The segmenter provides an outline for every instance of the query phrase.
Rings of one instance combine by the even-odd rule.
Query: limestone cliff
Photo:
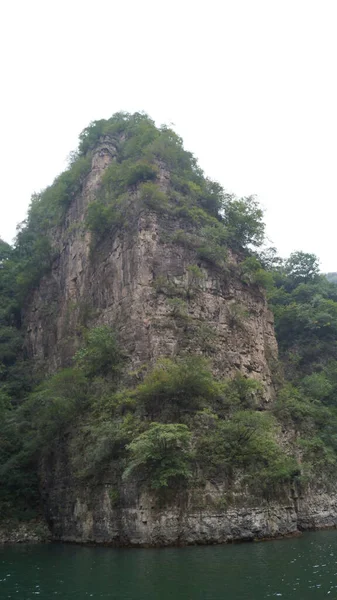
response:
[[[26,303],[23,318],[27,354],[50,373],[68,365],[80,344],[82,328],[108,325],[114,328],[121,346],[128,357],[127,381],[130,372],[154,364],[159,357],[175,357],[183,352],[210,356],[215,376],[232,378],[239,372],[262,383],[258,409],[268,408],[275,395],[273,372],[277,359],[277,347],[271,314],[261,287],[244,279],[239,266],[242,259],[239,251],[228,250],[226,265],[222,267],[198,255],[191,245],[176,242],[182,231],[193,237],[198,227],[179,215],[153,209],[142,202],[138,186],[130,186],[123,209],[123,225],[113,224],[96,244],[86,226],[87,207],[97,200],[105,172],[120,153],[121,137],[105,135],[101,137],[92,150],[92,165],[78,192],[73,196],[62,224],[52,229],[51,234],[54,257],[50,273],[44,276]],[[269,501],[260,494],[252,495],[239,478],[232,487],[230,505],[226,500],[227,482],[208,480],[198,487],[178,492],[164,501],[143,486],[137,478],[125,484],[116,480],[116,470],[112,463],[100,479],[90,482],[79,481],[74,474],[71,459],[71,430],[56,445],[40,465],[41,489],[47,520],[55,539],[128,545],[160,545],[192,543],[211,543],[285,535],[304,528],[336,524],[336,502],[332,498],[313,490],[307,498],[298,496],[296,486],[284,485],[277,498]],[[170,187],[172,174],[163,161],[156,160],[156,183],[165,194]],[[118,501],[113,493],[118,486]],[[178,301],[170,302],[173,295]]]
[[[104,139],[95,150],[92,161],[92,170],[85,180],[82,192],[74,198],[67,214],[64,226],[55,232],[54,247],[57,257],[53,262],[51,274],[43,278],[26,308],[24,318],[28,356],[45,361],[51,371],[65,365],[76,349],[79,330],[82,325],[108,324],[114,327],[134,366],[154,361],[159,357],[176,355],[179,350],[191,346],[193,351],[210,353],[218,374],[231,376],[238,370],[264,383],[264,397],[268,401],[273,393],[269,363],[277,357],[277,347],[273,327],[273,317],[267,306],[264,294],[259,287],[244,284],[235,270],[236,256],[231,254],[228,269],[224,270],[196,258],[194,251],[170,241],[170,236],[183,227],[181,221],[151,211],[139,205],[136,192],[130,194],[134,205],[129,214],[129,222],[122,230],[112,230],[92,255],[90,251],[90,234],[82,229],[87,206],[95,197],[104,170],[113,159],[115,150],[112,142]],[[196,291],[188,302],[186,319],[175,319],[165,294],[156,283],[166,279],[179,290],[188,290],[193,277],[188,268],[197,262],[202,272]],[[161,166],[159,174],[160,187],[165,190],[169,180],[169,173]],[[200,325],[207,325],[213,341],[207,345],[207,335],[194,335]]]

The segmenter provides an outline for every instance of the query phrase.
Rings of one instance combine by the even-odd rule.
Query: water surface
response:
[[[301,537],[269,542],[234,545],[160,549],[117,549],[56,544],[4,546],[0,547],[0,599],[33,600],[50,600],[55,599],[72,600],[101,599],[124,600],[260,600],[271,598],[306,600],[326,598],[337,599],[337,531],[325,531],[305,534]]]

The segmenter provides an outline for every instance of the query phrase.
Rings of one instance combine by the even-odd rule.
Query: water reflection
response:
[[[122,600],[255,600],[280,597],[284,599],[310,600],[314,598],[337,598],[337,531],[307,533],[303,537],[272,542],[223,546],[158,549],[126,549],[92,548],[68,545],[6,546],[0,548],[0,599],[12,598],[23,600],[61,598],[65,600],[82,600],[88,598]]]

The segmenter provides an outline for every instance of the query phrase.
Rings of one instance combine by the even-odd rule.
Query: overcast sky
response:
[[[195,154],[206,174],[217,180],[228,190],[240,195],[256,194],[265,210],[268,236],[284,257],[299,249],[315,253],[320,257],[322,270],[337,270],[337,257],[335,252],[337,183],[336,176],[337,104],[336,63],[337,55],[337,0],[169,0],[90,0],[17,0],[1,3],[0,14],[1,88],[1,187],[0,236],[10,242],[15,234],[16,224],[24,219],[31,194],[49,184],[64,167],[67,154],[76,147],[78,134],[92,120],[109,117],[116,111],[146,111],[158,124],[171,123],[184,140],[186,148]]]

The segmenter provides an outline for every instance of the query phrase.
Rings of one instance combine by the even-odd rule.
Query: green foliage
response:
[[[171,310],[171,313],[173,317],[178,318],[185,320],[188,318],[188,307],[187,302],[186,302],[180,298],[176,297],[172,298],[168,298],[167,302]]]
[[[107,136],[116,147],[116,158],[106,169],[102,179],[98,200],[105,205],[115,206],[116,202],[120,204],[123,212],[133,209],[134,202],[130,201],[130,194],[140,185],[140,197],[147,207],[158,212],[165,212],[205,230],[200,233],[201,241],[197,250],[200,257],[222,267],[226,261],[226,247],[229,242],[235,249],[262,244],[264,228],[262,221],[262,212],[253,196],[239,199],[224,193],[220,185],[205,177],[194,156],[183,148],[182,140],[177,134],[167,127],[156,128],[153,121],[147,115],[140,113],[118,113],[107,120],[96,121],[83,131],[80,137],[79,156],[83,157],[100,140]],[[160,168],[169,172],[169,184],[167,193],[162,191],[158,184]],[[99,221],[99,228],[103,229],[104,218],[102,209]],[[90,217],[88,226],[92,228]]]
[[[174,485],[175,486],[181,482],[189,478],[192,474],[190,465],[192,456],[191,447],[191,433],[186,425],[180,424],[163,424],[153,422],[150,426],[148,430],[141,434],[128,445],[129,457],[128,465],[123,476],[126,478],[136,471],[139,475],[143,475],[150,484],[153,489],[159,489]]]
[[[214,346],[214,342],[217,336],[217,332],[215,328],[209,325],[205,322],[201,321],[202,322],[197,323],[192,330],[192,340],[196,342],[199,346],[202,352],[207,354],[210,353],[214,353],[215,349]]]
[[[208,477],[232,477],[236,474],[243,473],[245,482],[258,493],[262,492],[271,494],[274,486],[290,481],[300,472],[295,460],[287,456],[276,442],[277,423],[270,414],[246,410],[235,412],[231,419],[221,419],[214,413],[206,411],[198,415],[196,424],[199,431],[196,450],[196,459]]]
[[[315,372],[311,374],[304,377],[301,382],[301,388],[304,394],[308,397],[312,398],[313,400],[320,401],[325,404],[325,403],[329,402],[330,398],[334,398],[335,387],[332,381],[327,377],[327,373],[323,371],[319,372]]]
[[[262,268],[260,261],[254,256],[250,256],[240,263],[240,267],[242,275],[242,279],[245,283],[250,284],[255,284],[263,287],[266,289],[272,288],[274,282],[272,273]]]
[[[109,490],[109,497],[111,505],[111,506],[115,508],[115,507],[119,506],[120,500],[120,494],[118,490],[113,488]]]
[[[144,161],[140,161],[130,166],[126,182],[128,186],[134,186],[140,183],[156,180],[158,175],[158,168],[154,165],[151,164]]]
[[[285,271],[291,283],[295,286],[301,283],[308,283],[317,280],[319,276],[319,259],[313,254],[301,252],[293,252],[285,263]]]
[[[244,477],[245,483],[258,492],[270,493],[274,487],[295,477],[297,467],[293,460],[286,457],[276,442],[276,425],[271,416],[254,411],[260,404],[261,383],[238,374],[233,380],[216,381],[206,360],[199,356],[187,356],[174,361],[167,359],[160,361],[135,388],[115,390],[123,357],[109,328],[99,327],[87,332],[84,347],[75,354],[75,367],[63,370],[43,382],[15,414],[14,421],[6,418],[8,452],[3,453],[0,479],[5,489],[22,497],[24,486],[28,485],[23,472],[36,473],[37,458],[47,454],[67,435],[73,472],[78,479],[98,480],[112,468],[116,482],[124,469],[124,479],[134,473],[138,480],[156,490],[186,486],[195,470],[201,468],[208,477]],[[118,506],[119,496],[113,495],[112,506]],[[2,404],[6,412],[6,398]],[[30,482],[33,498],[34,485]]]
[[[230,403],[241,409],[247,409],[258,408],[261,403],[261,393],[263,389],[261,382],[238,373],[234,378],[225,384],[224,391],[226,392],[226,396],[230,398]]]
[[[227,228],[229,245],[235,249],[239,249],[251,245],[259,247],[263,242],[264,234],[263,211],[259,206],[254,196],[238,199],[232,196],[227,196],[223,209],[224,211],[224,223]]]
[[[326,298],[319,291],[313,296],[311,292],[306,296],[305,291],[298,286],[289,293],[286,292],[284,287],[273,292],[271,301],[275,316],[276,330],[282,355],[290,367],[290,359],[296,358],[298,374],[309,373],[313,365],[323,365],[330,359],[337,359],[336,337],[337,333],[337,303],[334,299]]]
[[[278,256],[276,247],[267,247],[260,251],[257,255],[260,263],[265,270],[269,271],[273,271],[274,275],[283,268],[284,262],[282,258]]]
[[[237,411],[249,409],[257,409],[261,406],[263,386],[260,382],[254,379],[246,377],[238,372],[233,379],[218,382],[218,393],[208,403],[208,408],[215,412],[218,417],[226,419],[231,418]]]
[[[202,289],[205,279],[205,275],[201,268],[197,265],[193,264],[187,267],[187,273],[188,277],[186,290],[186,294],[189,299],[193,298],[196,294],[198,292]]]
[[[159,133],[152,142],[145,150],[145,154],[149,157],[153,157],[157,160],[165,164],[170,171],[174,172],[177,177],[183,173],[188,174],[191,181],[200,179],[201,173],[196,160],[190,152],[186,152],[183,147],[183,140],[171,129],[165,126],[160,128]]]
[[[301,252],[296,252],[291,255],[284,265],[279,263],[277,268],[272,267],[270,271],[275,284],[268,291],[270,305],[275,315],[275,326],[280,350],[288,378],[297,384],[303,377],[322,370],[331,361],[337,360],[337,347],[336,343],[337,327],[337,301],[336,286],[328,282],[325,276],[319,275],[318,270],[318,261],[315,255]]]
[[[131,413],[124,415],[120,414],[117,403],[113,402],[113,412],[111,404],[105,406],[105,410],[101,408],[95,420],[91,414],[90,422],[81,427],[77,435],[73,438],[71,446],[72,464],[76,477],[80,479],[99,479],[103,473],[107,471],[113,461],[122,462],[125,454],[125,448],[128,443],[139,434],[142,429],[139,419]],[[109,405],[110,413],[107,409]]]
[[[119,136],[122,134],[127,137],[124,150],[124,155],[127,159],[131,155],[141,154],[141,148],[149,143],[156,138],[157,131],[153,121],[144,113],[136,113],[132,114],[124,112],[120,112],[114,114],[110,119],[106,120],[93,121],[88,127],[83,130],[79,137],[79,153],[82,155],[93,149],[96,143],[105,136],[109,136],[115,138],[117,146],[119,142]],[[135,132],[139,133],[135,140]]]
[[[218,396],[220,392],[219,384],[214,379],[208,365],[207,361],[201,357],[195,356],[190,356],[174,361],[168,359],[163,359],[147,374],[143,382],[136,387],[134,395],[138,403],[151,418],[160,416],[164,420],[168,419],[172,420],[180,417],[185,413],[197,410]]]
[[[76,364],[81,371],[85,373],[85,376],[91,378],[95,376],[100,375],[107,377],[114,378],[119,374],[121,367],[123,356],[120,350],[114,332],[108,327],[102,326],[89,330],[87,333],[84,347],[77,351],[74,358]]]
[[[273,411],[280,421],[284,423],[288,427],[294,426],[295,431],[300,431],[307,432],[311,431],[314,426],[315,420],[317,413],[318,406],[305,396],[301,394],[300,390],[288,382],[284,387],[280,389]]]
[[[42,193],[40,201],[48,208],[53,206],[56,209],[61,208],[63,210],[68,207],[75,196],[81,190],[84,179],[89,173],[91,166],[91,157],[89,156],[85,157],[75,156],[69,168],[59,176],[55,180],[52,186],[49,187]],[[38,211],[37,204],[34,209]],[[39,206],[39,212],[41,212],[41,206]]]
[[[122,194],[128,191],[128,188],[136,186],[141,183],[155,181],[158,175],[158,169],[155,165],[142,161],[138,161],[134,162],[131,158],[120,162],[112,162],[105,170],[102,180],[100,196],[103,199],[107,202],[110,202],[117,199]]]
[[[24,450],[35,452],[48,448],[55,440],[55,436],[61,433],[70,424],[72,419],[79,410],[83,410],[86,404],[88,389],[85,375],[79,369],[69,368],[63,370],[49,378],[34,391],[18,411],[19,426],[21,418],[25,441]],[[27,431],[25,428],[27,422]]]
[[[201,259],[205,260],[219,267],[223,267],[226,263],[227,255],[227,248],[223,246],[216,241],[217,236],[207,235],[207,234],[213,232],[212,228],[205,228],[202,232],[203,236],[202,240],[203,244],[197,247],[197,256]]]
[[[90,203],[87,209],[85,223],[86,227],[93,235],[94,245],[98,243],[108,232],[112,231],[113,227],[120,224],[120,214],[115,206],[106,205],[101,201],[95,201]]]
[[[179,296],[185,297],[186,293],[186,289],[181,285],[180,287],[178,284],[171,280],[166,276],[160,275],[154,279],[153,284],[154,289],[155,289],[157,294],[161,293],[166,295],[167,297],[171,298]]]
[[[23,488],[16,468],[7,471],[6,477],[2,472],[3,464],[7,462],[17,450],[20,440],[16,427],[13,423],[13,417],[16,407],[22,403],[30,390],[32,381],[31,365],[24,358],[22,349],[23,343],[23,335],[19,328],[21,323],[20,306],[21,289],[18,284],[18,277],[21,273],[22,266],[17,260],[17,251],[4,242],[0,242],[0,424],[1,428],[0,441],[0,510],[4,514],[8,512],[14,514],[23,513],[25,506],[34,504],[37,498],[36,475],[30,472],[23,474],[22,481],[25,486],[25,496],[21,494]],[[13,511],[13,502],[15,502],[15,510]]]
[[[187,269],[188,272],[191,285],[200,285],[203,281],[205,276],[202,270],[198,265],[193,264],[188,266]]]
[[[232,302],[228,304],[228,319],[230,327],[233,328],[237,327],[241,328],[245,328],[245,323],[249,315],[248,311],[243,305],[236,302]]]
[[[140,197],[143,202],[149,209],[154,210],[161,212],[167,210],[168,206],[167,196],[161,191],[158,185],[154,183],[149,182],[147,183],[143,183],[140,187]]]
[[[38,387],[22,405],[14,411],[9,411],[5,416],[0,443],[0,499],[6,504],[13,514],[20,517],[26,511],[37,508],[39,499],[37,470],[39,458],[53,445],[64,430],[68,428],[79,409],[83,410],[86,400],[86,382],[83,374],[73,369],[66,369],[55,375]]]
[[[4,325],[5,326],[0,326],[0,365],[2,365],[2,368],[7,368],[14,364],[21,349],[22,345],[22,336],[20,331],[16,328]],[[0,378],[1,376],[1,370],[0,372]]]
[[[19,301],[22,302],[29,292],[33,291],[38,284],[42,276],[50,271],[53,256],[50,242],[47,237],[35,237],[30,244],[29,251],[27,248],[23,254],[22,251],[22,246],[18,246],[18,271],[16,281]]]
[[[11,257],[12,251],[12,247],[8,243],[4,241],[0,238],[0,264],[2,269],[4,265],[7,260]]]
[[[27,219],[24,223],[24,227],[18,233],[16,245],[24,251],[30,238],[40,237],[43,234],[48,234],[52,225],[56,225],[64,215],[66,210],[77,193],[81,191],[84,180],[90,170],[91,164],[91,156],[82,157],[75,154],[69,168],[60,175],[54,180],[53,184],[40,193],[33,195]]]
[[[333,447],[327,445],[320,435],[310,437],[310,438],[306,437],[299,440],[299,446],[301,450],[304,464],[303,467],[303,472],[306,477],[309,478],[318,474],[328,473],[334,477],[337,464],[336,457],[336,442]],[[326,487],[329,487],[330,482],[326,482]]]
[[[32,196],[27,218],[19,227],[14,247],[5,257],[2,261],[3,272],[1,279],[7,279],[7,286],[11,280],[10,286],[12,297],[12,308],[16,302],[17,309],[23,304],[28,295],[38,284],[42,276],[50,270],[55,254],[51,246],[50,237],[53,227],[59,224],[64,219],[65,213],[73,198],[81,191],[84,180],[90,169],[91,163],[91,156],[84,157],[75,155],[68,169],[54,180],[53,184],[40,193]],[[2,245],[2,252],[6,249]],[[0,293],[2,287],[0,282]]]
[[[188,232],[182,229],[178,229],[169,237],[169,241],[175,244],[178,244],[186,248],[195,249],[200,243],[200,239],[199,237]]]
[[[275,284],[268,292],[271,307],[275,316],[275,324],[280,354],[288,382],[280,391],[273,411],[286,429],[294,430],[296,434],[297,453],[302,456],[302,478],[309,480],[313,477],[321,477],[327,473],[332,474],[337,466],[337,442],[336,438],[337,424],[337,303],[336,286],[318,273],[318,260],[315,255],[301,252],[294,252],[286,262],[279,261],[269,266]]]
[[[312,374],[313,388],[309,387],[310,381],[306,380],[300,389],[288,384],[280,392],[274,411],[279,420],[288,428],[294,428],[297,438],[298,451],[302,456],[302,472],[301,476],[303,480],[322,478],[326,479],[327,474],[334,479],[337,463],[337,442],[336,433],[337,429],[336,394],[333,394],[334,404],[326,407],[322,402],[324,395],[330,396],[332,389],[321,377],[316,378],[316,374]]]
[[[111,213],[111,207],[104,205],[101,201],[96,201],[91,203],[88,207],[86,217],[86,224],[87,228],[99,238],[103,237],[110,227]]]
[[[222,225],[216,222],[211,225],[206,225],[198,230],[198,234],[193,233],[180,229],[176,230],[171,236],[171,241],[187,248],[195,250],[197,257],[223,269],[226,265],[228,253],[226,243],[226,232]],[[191,214],[192,211],[187,211],[186,216],[192,220],[196,217],[196,214]],[[198,209],[197,214],[203,216],[205,212]],[[205,221],[201,218],[201,225]]]
[[[2,435],[0,439],[0,481],[3,501],[14,500],[21,506],[34,507],[38,499],[37,480],[37,464],[42,455],[47,455],[64,434],[72,430],[80,415],[85,413],[94,405],[98,395],[103,395],[99,377],[104,376],[109,383],[108,393],[113,393],[123,357],[119,349],[113,332],[107,327],[99,327],[87,332],[85,345],[75,356],[76,367],[64,369],[45,379],[14,411],[13,386],[10,376],[6,374],[5,385],[0,385],[0,421],[2,425]],[[23,386],[22,380],[19,384],[19,391]],[[14,364],[16,374],[18,373],[17,364]],[[97,451],[98,455],[102,456],[102,451]],[[92,447],[88,443],[88,451]],[[27,388],[26,395],[30,392]]]

